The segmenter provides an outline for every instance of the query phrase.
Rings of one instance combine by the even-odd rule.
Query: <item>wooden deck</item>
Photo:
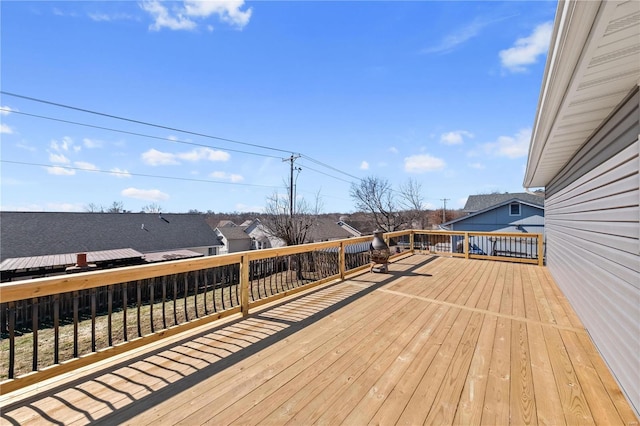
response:
[[[326,286],[269,307],[242,320],[235,319],[200,329],[39,386],[0,397],[1,424],[82,424],[91,423],[144,425],[149,424],[371,424],[519,424],[635,424],[639,422],[573,311],[543,266],[413,255],[391,263],[389,274],[360,273],[342,282]]]

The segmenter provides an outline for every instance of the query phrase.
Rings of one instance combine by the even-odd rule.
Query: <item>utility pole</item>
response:
[[[291,154],[290,158],[283,159],[283,162],[288,161],[290,162],[290,189],[289,187],[290,192],[289,197],[290,195],[290,216],[292,219],[294,212],[294,170],[298,169],[294,167],[294,163],[296,159],[300,158],[300,155]]]
[[[443,201],[443,206],[442,219],[442,223],[444,223],[446,222],[446,218],[445,214],[446,210],[446,202],[451,199],[448,199],[444,198],[439,200]]]

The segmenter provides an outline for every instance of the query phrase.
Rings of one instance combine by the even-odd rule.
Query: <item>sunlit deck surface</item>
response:
[[[49,384],[1,397],[2,423],[113,424],[316,424],[515,424],[633,424],[638,421],[579,320],[545,268],[522,264],[413,255],[393,262],[387,275],[364,272],[267,307],[243,320],[235,319],[209,326],[99,365]]]

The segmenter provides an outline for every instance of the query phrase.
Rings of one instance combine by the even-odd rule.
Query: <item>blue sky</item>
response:
[[[411,178],[420,183],[427,208],[440,208],[445,197],[449,208],[461,208],[469,194],[522,191],[524,169],[557,2],[321,1],[201,1],[151,2],[2,1],[1,5],[1,181],[0,206],[1,210],[84,211],[88,204],[109,206],[117,200],[134,213],[153,203],[166,212],[207,211],[261,211],[270,195],[282,193],[291,167],[285,159],[296,153],[297,196],[313,201],[319,193],[324,212],[352,213],[354,204],[349,195],[350,181],[371,176],[387,179],[397,188]]]

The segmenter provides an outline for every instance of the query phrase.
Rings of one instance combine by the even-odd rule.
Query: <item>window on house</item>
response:
[[[521,207],[520,203],[511,203],[509,206],[509,215],[512,216],[520,216],[521,214]]]

